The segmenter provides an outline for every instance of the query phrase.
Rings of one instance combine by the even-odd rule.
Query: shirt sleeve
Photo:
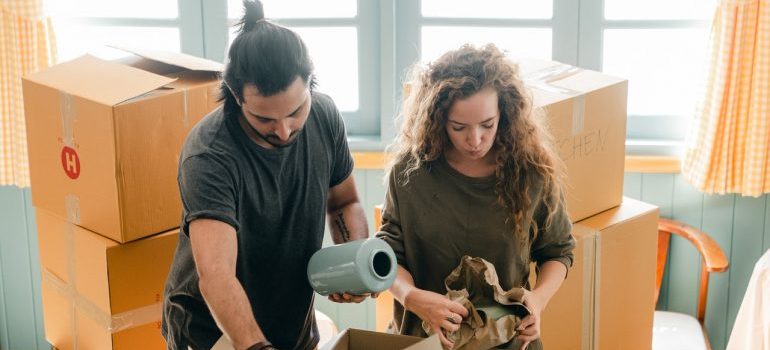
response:
[[[329,100],[329,105],[327,109],[331,115],[329,117],[331,127],[334,149],[332,150],[333,162],[331,169],[330,183],[329,188],[333,187],[341,183],[353,172],[354,162],[349,149],[345,127],[342,116],[336,106],[331,99],[327,97]]]
[[[406,260],[403,234],[402,232],[398,204],[397,191],[396,170],[395,168],[390,171],[388,186],[385,197],[385,201],[382,212],[382,221],[379,223],[380,227],[375,237],[382,239],[391,246],[394,251],[398,264],[409,270]]]
[[[562,192],[560,201],[552,219],[550,226],[545,226],[548,209],[541,198],[535,211],[535,220],[538,226],[539,232],[532,245],[531,254],[532,260],[536,262],[538,269],[547,261],[558,261],[564,264],[568,271],[571,267],[574,259],[573,250],[576,243],[571,233],[572,227],[571,221],[566,210],[565,198]]]
[[[239,225],[237,214],[237,202],[235,177],[231,167],[226,166],[222,161],[206,154],[193,156],[184,160],[181,164],[178,179],[180,194],[184,210],[182,229],[185,234],[189,235],[188,227],[190,222],[197,219],[213,219],[232,225],[237,232]]]

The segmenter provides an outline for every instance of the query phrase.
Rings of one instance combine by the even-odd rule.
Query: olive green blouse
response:
[[[443,157],[413,172],[405,185],[401,180],[404,164],[397,164],[390,173],[381,226],[377,236],[390,244],[395,252],[398,263],[412,274],[416,287],[442,294],[446,293],[444,279],[460,262],[464,255],[483,258],[495,266],[501,287],[505,290],[515,287],[529,287],[528,282],[530,260],[540,265],[551,260],[559,261],[569,268],[572,264],[575,242],[571,234],[571,223],[562,200],[550,227],[543,229],[547,210],[541,199],[542,185],[529,190],[532,206],[526,213],[527,218],[534,218],[540,230],[535,240],[522,248],[514,232],[514,225],[524,225],[523,232],[533,232],[528,219],[523,223],[515,223],[510,219],[507,211],[497,203],[494,176],[479,178],[468,177],[454,170]],[[421,320],[411,312],[406,312],[398,301],[394,301],[394,331],[401,334],[420,336],[426,336],[421,326]],[[521,254],[520,249],[529,249],[529,253]]]

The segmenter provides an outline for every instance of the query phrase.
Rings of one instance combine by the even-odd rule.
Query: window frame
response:
[[[553,14],[551,18],[536,19],[466,18],[447,18],[423,17],[421,13],[421,0],[357,0],[357,16],[349,18],[298,18],[276,19],[277,23],[293,27],[324,26],[356,27],[358,44],[359,107],[358,111],[344,112],[351,148],[356,151],[382,151],[396,135],[397,116],[402,98],[402,84],[410,68],[419,58],[421,50],[421,25],[438,25],[486,27],[538,27],[552,29],[552,59],[592,70],[602,71],[603,39],[604,29],[654,29],[699,28],[709,27],[711,21],[690,19],[674,20],[624,20],[604,18],[604,0],[553,0]],[[228,19],[227,0],[178,0],[178,17],[173,19],[80,17],[67,19],[83,25],[147,27],[152,26],[180,28],[180,47],[182,52],[224,62],[229,29],[234,21]],[[626,155],[677,155],[681,153],[691,116],[663,115],[629,115],[627,122]]]

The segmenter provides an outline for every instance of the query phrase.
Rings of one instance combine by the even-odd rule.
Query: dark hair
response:
[[[230,46],[228,54],[228,62],[224,70],[220,101],[225,100],[225,110],[232,110],[237,107],[236,96],[239,100],[243,100],[243,87],[247,84],[254,84],[262,96],[270,96],[285,91],[298,75],[305,82],[310,84],[311,89],[316,85],[312,74],[314,67],[306,46],[298,34],[287,28],[266,20],[264,15],[263,4],[258,0],[243,0],[244,15],[236,25],[237,29],[237,35]]]

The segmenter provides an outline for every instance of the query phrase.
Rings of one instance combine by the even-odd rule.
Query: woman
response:
[[[539,345],[540,314],[561,284],[572,262],[574,243],[562,193],[562,164],[550,147],[550,138],[541,126],[518,72],[518,67],[492,44],[478,49],[467,45],[447,53],[425,68],[415,70],[411,80],[411,90],[403,106],[401,131],[392,148],[395,156],[389,171],[389,183],[380,231],[377,235],[393,247],[399,264],[397,278],[390,290],[395,297],[394,330],[401,334],[426,336],[421,325],[424,320],[439,337],[445,347],[450,348],[454,345],[441,331],[456,331],[468,310],[445,297],[444,279],[458,264],[463,255],[483,258],[495,266],[502,289],[524,287],[528,290],[529,262],[536,261],[539,270],[537,284],[525,293],[524,303],[533,312],[518,325],[519,335],[508,347],[525,348],[530,343]]]

